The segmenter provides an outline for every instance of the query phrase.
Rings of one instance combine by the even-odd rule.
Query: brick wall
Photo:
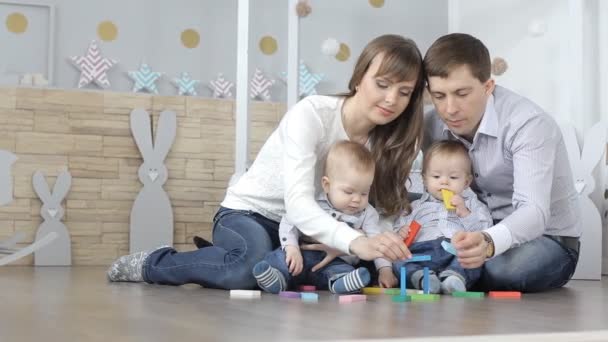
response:
[[[0,148],[15,153],[18,159],[12,167],[14,200],[8,205],[0,208],[0,240],[10,237],[17,231],[26,232],[27,238],[21,246],[32,242],[41,219],[39,211],[41,204],[32,187],[32,174],[37,170],[43,171],[52,187],[58,173],[67,168],[72,174],[72,186],[65,202],[64,224],[69,228],[72,244],[73,265],[107,265],[118,256],[128,252],[129,215],[133,201],[142,186],[136,173],[142,161],[129,127],[129,112],[135,108],[144,108],[151,114],[154,127],[161,111],[167,109],[177,112],[178,127],[176,139],[165,163],[169,170],[169,178],[164,187],[172,201],[174,216],[174,243],[179,250],[193,250],[191,239],[195,233],[210,238],[212,217],[224,195],[228,181],[233,172],[235,128],[234,101],[178,96],[154,96],[145,94],[20,88],[0,88]],[[256,102],[250,106],[251,117],[251,155],[252,159],[286,110],[283,104]],[[33,264],[33,256],[29,255],[14,264]]]

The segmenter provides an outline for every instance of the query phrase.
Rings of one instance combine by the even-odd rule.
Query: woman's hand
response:
[[[469,232],[459,231],[453,235],[451,242],[457,252],[458,260],[463,268],[477,268],[481,266],[485,263],[488,244],[485,240],[481,232]]]
[[[350,252],[363,260],[372,260],[378,258],[385,258],[391,261],[397,261],[411,258],[411,253],[404,243],[401,237],[397,234],[393,232],[385,232],[371,237],[361,236],[353,240],[350,245]]]
[[[303,269],[303,258],[301,253],[299,247],[291,245],[285,247],[286,258],[286,262],[288,267],[288,271],[294,276],[299,275]]]
[[[341,256],[346,254],[339,250],[330,247],[324,244],[309,244],[303,245],[301,247],[302,250],[308,250],[321,251],[327,253],[323,260],[314,266],[311,270],[314,272],[324,267],[337,257]]]
[[[379,275],[378,276],[378,283],[380,287],[385,288],[392,288],[396,286],[398,282],[398,281],[393,272],[391,267],[383,267],[378,270]]]

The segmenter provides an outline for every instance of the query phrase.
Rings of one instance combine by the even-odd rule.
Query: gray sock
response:
[[[436,294],[440,293],[441,287],[441,283],[434,271],[429,271],[429,293]],[[423,289],[423,270],[418,270],[413,273],[410,279],[411,282],[416,289]]]
[[[464,277],[460,274],[452,270],[445,270],[440,273],[441,287],[442,293],[446,294],[450,294],[454,292],[462,292],[467,291],[466,286],[466,281]]]
[[[123,256],[113,262],[107,271],[107,277],[109,281],[116,282],[140,282],[144,281],[143,276],[143,264],[147,257],[153,252],[161,248],[169,247],[167,245],[147,251],[143,251]]]

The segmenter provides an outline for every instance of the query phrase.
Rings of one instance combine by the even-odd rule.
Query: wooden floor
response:
[[[227,291],[205,289],[192,285],[178,287],[123,283],[107,283],[103,267],[0,267],[1,308],[0,313],[0,341],[194,341],[287,340],[378,339],[420,337],[440,337],[495,334],[520,334],[554,332],[576,332],[587,331],[586,335],[575,335],[564,340],[608,340],[608,281],[573,281],[565,288],[540,294],[525,294],[521,300],[465,299],[442,296],[439,302],[425,303],[393,303],[388,295],[369,296],[366,303],[337,304],[337,296],[322,292],[318,303],[303,303],[297,300],[286,300],[274,295],[266,295],[256,300],[230,300]]]

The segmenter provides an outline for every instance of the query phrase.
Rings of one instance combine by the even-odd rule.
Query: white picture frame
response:
[[[45,75],[48,81],[49,86],[53,85],[54,79],[54,65],[55,43],[55,7],[54,5],[31,2],[20,1],[0,0],[0,6],[5,5],[28,8],[28,7],[43,8],[48,9],[48,28],[47,51],[47,75]]]

